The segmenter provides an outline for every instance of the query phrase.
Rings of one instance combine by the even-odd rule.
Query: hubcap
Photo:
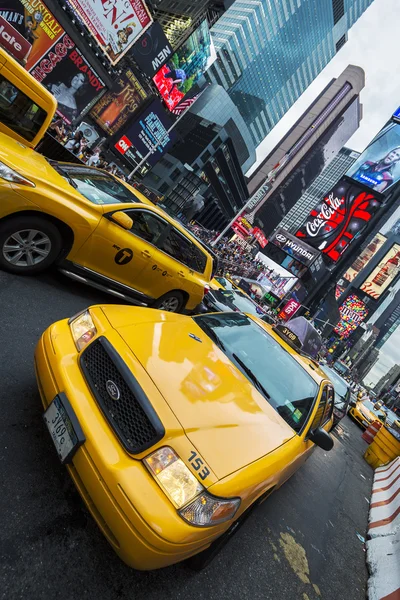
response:
[[[3,256],[6,261],[14,266],[27,267],[35,266],[47,258],[51,250],[51,242],[48,236],[44,233],[40,231],[32,229],[25,229],[13,233],[6,240],[2,249]]]
[[[176,312],[179,306],[179,299],[175,297],[171,297],[171,298],[166,299],[160,304],[159,309],[171,312]]]

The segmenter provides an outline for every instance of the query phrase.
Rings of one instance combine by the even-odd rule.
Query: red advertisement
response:
[[[252,234],[256,239],[262,248],[263,248],[267,245],[268,241],[263,232],[260,228],[256,227],[254,227],[252,231]]]
[[[32,46],[7,20],[0,16],[0,42],[1,46],[15,58],[20,61],[24,61],[27,58]]]
[[[1,0],[0,5],[0,15],[17,30],[31,47],[26,66],[27,70],[31,70],[36,64],[64,34],[64,30],[42,0],[9,0],[5,1]]]
[[[288,321],[297,311],[300,308],[301,304],[292,298],[284,307],[280,312],[278,315],[279,318],[285,320],[283,321]]]
[[[380,207],[380,203],[373,193],[363,191],[358,185],[342,179],[324,198],[320,204],[313,209],[305,222],[295,235],[309,245],[316,248],[336,262],[341,257],[353,240],[357,236],[365,229],[373,216]]]

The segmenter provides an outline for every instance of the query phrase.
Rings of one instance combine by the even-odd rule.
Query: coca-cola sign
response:
[[[315,209],[313,209],[305,222],[297,232],[296,236],[328,256],[334,261],[338,260],[345,251],[354,238],[362,232],[380,206],[380,202],[373,193],[364,191],[352,182],[341,180],[324,198]]]

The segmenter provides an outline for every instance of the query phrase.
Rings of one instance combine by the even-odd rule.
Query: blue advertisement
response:
[[[391,122],[381,130],[370,144],[359,157],[346,174],[349,177],[367,186],[377,192],[384,192],[400,180],[400,124]]]

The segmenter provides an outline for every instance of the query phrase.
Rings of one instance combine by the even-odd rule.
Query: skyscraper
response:
[[[358,157],[359,153],[344,147],[338,153],[335,157],[306,190],[290,211],[285,216],[279,224],[279,226],[294,234],[302,224],[305,218],[318,203],[324,195],[348,170]]]
[[[400,324],[400,291],[397,291],[393,299],[380,316],[376,319],[375,324],[379,330],[379,334],[376,341],[375,346],[376,348],[380,349],[389,338],[397,329]]]
[[[209,81],[223,86],[229,93],[249,127],[255,146],[260,143],[346,42],[348,30],[374,0],[236,0],[232,5],[213,26],[211,32],[218,58],[206,74]]]

